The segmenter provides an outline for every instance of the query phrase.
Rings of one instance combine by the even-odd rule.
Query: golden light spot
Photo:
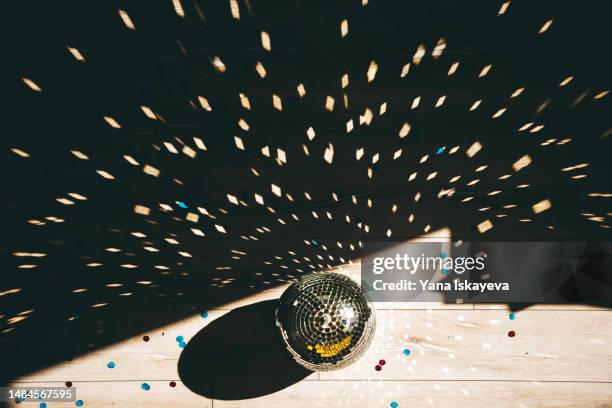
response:
[[[538,34],[542,34],[548,30],[552,24],[554,20],[555,19],[551,19],[547,21],[546,21],[540,29],[539,28]]]
[[[411,107],[411,109],[415,109],[419,106],[421,98],[422,97],[418,96],[414,98]]]
[[[206,98],[202,96],[198,96],[198,100],[202,108],[207,111],[212,111],[212,109],[210,105],[208,100]]]
[[[149,165],[145,165],[143,168],[143,172],[154,177],[159,177],[161,171],[154,167]]]
[[[367,76],[368,82],[372,82],[375,78],[376,74],[378,70],[378,66],[377,62],[373,60],[374,61],[371,61],[367,71]]]
[[[493,225],[491,221],[489,220],[485,220],[477,225],[477,228],[480,233],[484,233],[493,228]]]
[[[505,108],[501,108],[503,109],[499,109],[492,117],[493,118],[497,118],[504,114],[507,109]]]
[[[173,6],[174,9],[177,15],[184,18],[185,16],[184,10],[180,1],[181,0],[172,0]]]
[[[546,211],[551,208],[552,204],[550,200],[549,199],[545,199],[533,205],[532,208],[533,212],[536,214]]]
[[[117,129],[121,129],[121,125],[112,117],[108,116],[103,116],[104,120],[113,128]]]
[[[476,140],[466,151],[466,155],[471,158],[472,157],[476,155],[482,148],[482,145],[477,141]]]
[[[115,178],[114,176],[106,171],[102,170],[96,170],[97,173],[104,178],[110,180],[114,180]]]
[[[341,37],[343,38],[347,36],[349,31],[348,20],[344,19],[342,21],[340,25]]]
[[[405,122],[400,130],[398,134],[400,138],[403,138],[407,136],[411,130],[411,125],[407,122]]]
[[[127,12],[123,10],[119,9],[119,14],[124,24],[127,28],[131,30],[135,30],[135,26]]]
[[[22,78],[22,81],[31,89],[36,92],[42,92],[42,89],[32,80],[28,78]]]
[[[565,86],[571,82],[574,78],[573,76],[569,76],[559,83],[560,88],[561,87]]]
[[[445,101],[446,97],[446,95],[444,95],[439,97],[435,105],[436,109],[437,108],[443,105]]]
[[[474,102],[469,109],[469,111],[473,111],[479,107],[482,102],[482,100],[478,100]]]
[[[301,82],[297,87],[297,90],[300,97],[301,99],[306,93],[306,91],[304,86]]]
[[[504,15],[507,10],[510,4],[510,1],[505,1],[501,6],[498,12],[498,16]]]
[[[524,155],[519,159],[512,165],[513,169],[518,172],[519,171],[524,168],[528,166],[532,163],[532,158],[528,155]]]
[[[89,160],[89,157],[81,152],[76,150],[71,150],[70,152],[76,157],[82,160]]]
[[[491,64],[484,66],[477,77],[481,78],[487,75],[491,69],[492,68],[492,64]]]
[[[434,59],[438,59],[443,53],[443,52],[446,47],[446,42],[444,38],[440,38],[437,43],[433,51],[432,52],[432,56]]]
[[[18,148],[11,148],[11,151],[19,156],[23,158],[29,158],[30,156],[28,153]]]
[[[333,112],[335,101],[333,97],[328,95],[326,98],[325,105],[325,109],[330,112]]]
[[[605,90],[605,91],[600,92],[594,96],[594,99],[600,99],[604,97],[609,94],[609,90]]]
[[[447,74],[449,76],[454,75],[457,70],[459,66],[459,62],[454,62],[450,67]]]
[[[261,62],[257,62],[255,66],[256,71],[262,79],[266,77],[267,73],[266,70]],[[299,92],[299,89],[298,90]]]
[[[240,13],[239,4],[237,0],[230,0],[230,9],[232,17],[237,20],[240,20]]]
[[[526,89],[523,87],[519,88],[518,88],[511,94],[511,98],[513,98],[518,96]]]
[[[261,40],[262,46],[265,50],[270,51],[271,51],[271,40],[269,35],[266,31],[262,31],[261,34]]]
[[[406,63],[402,68],[400,75],[401,78],[405,77],[409,72],[410,68],[410,63]]]
[[[67,48],[71,54],[77,61],[84,62],[85,60],[83,56],[78,49],[71,47],[68,46]]]
[[[419,65],[426,52],[426,47],[422,44],[420,44],[417,48],[417,49],[413,57],[412,61],[415,65]]]
[[[226,67],[222,60],[221,60],[219,56],[214,56],[211,61],[211,63],[214,69],[221,73],[223,73],[226,71]]]
[[[329,143],[325,150],[324,155],[324,159],[328,164],[332,164],[334,153],[334,148],[332,144],[333,143]]]

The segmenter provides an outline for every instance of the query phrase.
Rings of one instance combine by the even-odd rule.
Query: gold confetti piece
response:
[[[208,150],[207,149],[204,143],[201,139],[197,137],[193,137],[194,142],[199,149],[204,151]]]
[[[261,34],[261,40],[262,46],[265,50],[270,51],[271,51],[271,40],[269,35],[266,31],[262,31]]]
[[[529,122],[525,124],[520,128],[517,130],[521,131],[524,131],[531,127],[534,123],[533,122]]]
[[[453,154],[459,150],[460,146],[454,146],[454,147],[450,149],[448,154]]]
[[[178,252],[181,256],[191,258],[192,256],[189,252],[185,251],[178,251]]]
[[[422,157],[421,158],[419,162],[421,164],[427,161],[429,157],[429,155],[425,155]]]
[[[482,148],[482,145],[477,141],[476,140],[466,151],[466,155],[471,158],[472,157],[478,153]]]
[[[380,156],[379,153],[375,153],[377,154],[373,155],[372,160],[372,164],[376,164],[379,160]]]
[[[177,15],[184,18],[185,16],[184,10],[180,1],[181,0],[172,0],[173,6],[174,9]]]
[[[570,171],[587,167],[589,166],[589,163],[581,163],[573,166],[562,168],[561,171],[564,172]]]
[[[280,97],[278,95],[274,94],[272,96],[273,102],[273,106],[276,110],[281,111],[283,110],[282,105],[282,101]]]
[[[507,109],[508,108],[501,108],[491,117],[495,119],[503,115]]]
[[[538,34],[542,34],[548,30],[552,24],[554,20],[553,19],[549,19],[551,20],[546,21],[540,29],[539,28]]]
[[[526,88],[522,87],[517,89],[511,94],[511,98],[513,98],[519,96],[525,89]]]
[[[478,183],[479,183],[480,180],[478,179],[474,179],[467,183],[467,186],[472,186]]]
[[[216,70],[221,73],[223,73],[226,71],[226,67],[222,60],[221,60],[219,56],[214,56],[211,61],[211,63],[215,69]]]
[[[341,37],[343,38],[347,36],[349,31],[348,20],[344,19],[346,20],[342,20],[341,25],[340,23]]]
[[[13,288],[15,289],[11,289],[4,291],[0,292],[0,297],[3,296],[18,293],[22,291],[22,289],[20,288]]]
[[[229,1],[230,5],[230,10],[233,18],[237,20],[240,20],[240,13],[239,4],[237,0],[231,0]]]
[[[159,177],[161,171],[154,167],[149,165],[145,165],[143,168],[143,172],[154,177]]]
[[[394,152],[393,159],[394,160],[399,159],[397,158],[401,157],[402,153],[402,149],[398,149],[398,150]]]
[[[242,118],[240,118],[238,123],[239,127],[245,131],[249,131],[250,127],[246,121]]]
[[[251,110],[251,107],[250,102],[247,96],[241,93],[239,93],[239,96],[242,107],[248,110]]]
[[[489,220],[485,220],[477,225],[478,230],[480,233],[484,233],[489,230],[493,228],[493,225],[491,221]]]
[[[218,232],[223,233],[227,233],[227,232],[224,226],[216,224],[215,223],[215,228]]]
[[[549,199],[545,199],[533,205],[532,208],[533,212],[536,214],[546,211],[551,208],[552,204],[550,200]]]
[[[35,82],[28,78],[22,78],[22,81],[30,88],[34,91],[37,92],[42,92],[42,90]]]
[[[440,38],[437,43],[433,51],[432,52],[432,56],[434,59],[438,59],[442,54],[444,50],[446,47],[446,42],[444,38]]]
[[[451,183],[453,183],[457,181],[462,177],[460,176],[456,176],[452,177],[449,181]]]
[[[189,222],[197,223],[199,219],[199,215],[194,213],[189,212],[186,216],[186,220],[191,221]]]
[[[234,136],[234,139],[236,147],[240,150],[245,150],[245,147],[243,141],[240,137],[236,136]]]
[[[11,151],[17,155],[23,158],[29,158],[30,156],[28,153],[18,148],[11,148]]]
[[[400,130],[398,134],[400,138],[403,138],[407,136],[411,130],[411,125],[407,122],[405,122]]]
[[[419,192],[417,192],[414,197],[414,201],[417,202],[419,201],[421,197],[421,193]]]
[[[205,233],[201,230],[197,228],[191,228],[191,231],[196,235],[201,236],[205,236]]]
[[[142,205],[137,204],[137,205],[134,206],[134,212],[138,214],[147,216],[150,215],[150,208]]]
[[[131,30],[135,30],[135,26],[127,12],[123,10],[119,9],[119,13],[120,17],[127,28]]]
[[[360,148],[356,150],[356,160],[360,161],[359,160],[364,156],[364,148]]]
[[[483,100],[478,100],[474,102],[470,108],[469,111],[473,111],[479,107],[482,101]]]
[[[333,97],[328,95],[326,98],[325,105],[325,109],[328,111],[333,112],[335,101]]]
[[[482,68],[481,72],[479,73],[478,77],[481,78],[487,75],[492,67],[492,64],[489,64]]]
[[[370,180],[373,176],[373,172],[372,168],[368,168],[367,171],[367,175],[369,179],[370,177]]]
[[[538,132],[546,126],[544,125],[538,125],[534,127],[528,132],[531,133],[536,133]]]
[[[114,176],[107,172],[103,170],[96,170],[97,173],[104,178],[110,180],[114,180],[115,178]]]
[[[267,73],[262,63],[261,62],[257,62],[255,66],[256,71],[262,79],[266,77]]]
[[[415,109],[419,106],[421,98],[422,97],[418,96],[414,98],[411,107],[411,109]]]
[[[429,174],[426,179],[428,181],[433,179],[437,176],[437,172],[433,172]]]
[[[367,71],[367,78],[369,83],[373,81],[374,80],[378,70],[378,66],[377,62],[373,60],[374,61],[371,61]]]
[[[524,168],[528,166],[532,163],[532,158],[528,155],[524,155],[519,159],[512,165],[513,169],[518,172],[519,171]]]
[[[301,99],[306,93],[306,91],[304,86],[301,82],[297,87],[297,90],[300,97]]]
[[[334,153],[334,148],[332,144],[333,143],[329,143],[325,150],[324,155],[324,159],[328,164],[332,164]]]
[[[349,75],[346,73],[342,76],[341,81],[341,86],[343,89],[347,87],[349,84]]]
[[[416,177],[418,174],[418,172],[413,172],[409,177],[408,181],[413,181]]]
[[[279,148],[277,148],[277,158],[279,162],[283,163],[287,163],[287,161],[286,152],[283,150]]]
[[[400,75],[401,78],[405,77],[409,72],[410,68],[410,63],[406,63],[402,68]]]
[[[505,1],[501,6],[498,12],[498,16],[505,14],[510,4],[510,1]]]
[[[268,146],[264,146],[261,150],[262,154],[267,157],[270,157],[270,151]]]
[[[599,93],[594,96],[594,99],[600,99],[604,97],[609,94],[609,90],[606,90]]]
[[[454,62],[450,67],[447,74],[449,76],[454,75],[457,70],[459,66],[459,62]]]
[[[151,119],[156,120],[157,118],[154,112],[149,107],[145,106],[140,106],[141,109],[146,116]]]
[[[481,165],[483,166],[478,166],[480,167],[476,168],[475,172],[480,172],[485,170],[488,166],[486,165]]]
[[[444,95],[439,97],[435,105],[436,109],[437,108],[443,105],[445,101],[446,97],[446,95]]]
[[[412,61],[415,65],[419,65],[426,52],[426,47],[422,44],[420,44],[417,48],[417,49],[413,57]]]
[[[588,196],[590,197],[607,198],[612,198],[612,193],[589,193]]]
[[[103,119],[113,128],[117,129],[121,129],[121,127],[119,123],[113,118],[109,116],[104,116]]]

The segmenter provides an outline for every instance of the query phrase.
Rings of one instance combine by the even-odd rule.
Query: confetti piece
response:
[[[135,30],[135,26],[127,12],[123,10],[119,9],[119,13],[120,17],[127,28],[131,30]]]
[[[261,40],[262,46],[265,50],[270,51],[271,51],[271,40],[269,35],[266,31],[262,31],[261,34]]]
[[[169,386],[174,388],[175,386],[176,388],[176,382],[172,381],[169,383]]]
[[[116,366],[115,362],[111,361],[109,363],[108,361],[107,367],[110,369],[114,369]]]
[[[554,21],[555,20],[551,19],[547,21],[546,21],[540,29],[539,28],[538,34],[542,34],[548,30]]]
[[[404,348],[403,353],[405,356],[410,356],[411,352],[409,349],[405,349]]]
[[[200,314],[201,317],[203,318],[207,318],[209,315],[207,311],[202,311]]]
[[[399,407],[399,403],[395,402],[397,401],[393,401],[390,403],[390,407],[393,408],[397,408]]]
[[[480,233],[484,233],[493,228],[493,225],[491,221],[490,220],[486,220],[477,225],[478,230]]]
[[[532,208],[533,212],[536,214],[546,211],[551,208],[552,204],[550,200],[546,199],[545,199],[533,205]]]
[[[381,371],[382,369],[383,368],[379,365],[376,365],[375,368],[376,371]]]
[[[349,28],[348,23],[348,19],[347,21],[346,19],[342,21],[340,25],[341,35],[342,38],[346,37],[348,34]]]
[[[524,155],[519,159],[512,165],[513,169],[518,172],[519,171],[524,168],[528,166],[532,163],[532,158],[528,155]]]
[[[147,335],[143,336],[143,340],[144,342],[148,342],[150,340],[149,336],[145,336]]]
[[[372,82],[375,78],[378,70],[378,65],[376,61],[371,61],[367,71],[367,76],[368,82]]]
[[[515,331],[509,331],[508,333],[508,337],[515,337],[516,334]]]
[[[517,315],[513,312],[509,314],[509,319],[511,320],[515,320],[517,316],[515,316]]]
[[[142,383],[141,386],[142,389],[146,391],[150,390],[151,387],[150,386],[148,383]]]

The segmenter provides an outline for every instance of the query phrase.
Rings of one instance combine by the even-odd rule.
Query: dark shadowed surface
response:
[[[275,324],[274,313],[277,301],[270,300],[235,309],[213,321],[194,336],[181,354],[178,367],[179,375],[184,385],[196,393],[211,398],[226,400],[237,400],[257,397],[273,393],[289,386],[303,379],[312,373],[292,360],[280,338]]]

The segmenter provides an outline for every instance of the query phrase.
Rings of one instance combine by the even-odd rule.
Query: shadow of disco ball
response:
[[[288,287],[281,297],[276,310],[276,324],[287,348],[297,362],[306,368],[315,371],[332,370],[342,368],[356,361],[368,348],[373,338],[375,330],[375,312],[357,284],[349,278],[335,273],[313,273],[302,277]]]

